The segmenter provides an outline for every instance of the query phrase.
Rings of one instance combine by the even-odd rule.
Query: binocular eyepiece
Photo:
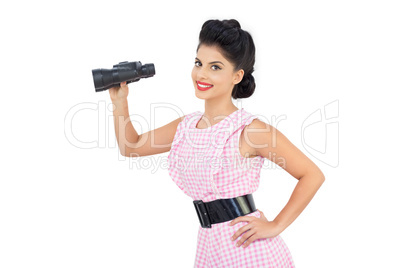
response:
[[[155,75],[155,69],[154,64],[146,64],[142,65],[140,61],[135,62],[131,62],[125,61],[118,64],[114,65],[112,69],[93,69],[92,73],[96,92],[104,91],[113,87],[120,86],[120,83],[126,81],[127,83],[136,82],[142,78],[146,78],[151,77]]]

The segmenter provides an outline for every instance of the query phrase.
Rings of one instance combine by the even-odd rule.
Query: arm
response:
[[[109,89],[109,91],[114,108],[113,113],[115,132],[116,137],[121,155],[128,157],[135,157],[144,156],[162,153],[169,151],[175,135],[178,124],[183,120],[184,116],[177,119],[164,126],[139,135],[133,126],[129,116],[127,96],[128,96],[128,87],[125,82],[118,87]]]
[[[298,180],[298,182],[288,202],[285,206],[273,221],[276,225],[279,233],[286,229],[301,213],[306,207],[312,199],[324,181],[325,177],[319,168],[304,154],[294,145],[278,130],[272,126],[258,120],[254,120],[249,126],[246,131],[247,139],[251,147],[255,147],[255,154],[262,156],[279,165],[290,174]]]
[[[129,148],[135,146],[139,139],[139,136],[133,126],[129,116],[128,103],[127,99],[122,99],[118,101],[113,101],[113,109],[114,107],[113,113],[115,133],[117,141],[121,155],[126,156]]]

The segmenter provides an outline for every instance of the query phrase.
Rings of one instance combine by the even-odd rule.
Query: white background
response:
[[[1,70],[2,100],[1,104],[0,267],[192,267],[195,256],[198,222],[191,198],[183,194],[170,178],[165,165],[151,165],[152,161],[164,161],[168,153],[131,160],[120,157],[116,147],[108,92],[95,93],[91,70],[97,68],[109,68],[121,61],[139,61],[156,64],[156,76],[130,85],[129,108],[134,125],[139,133],[167,124],[178,117],[204,108],[203,101],[195,97],[190,75],[193,66],[198,36],[202,23],[208,19],[235,18],[253,35],[257,51],[255,74],[257,85],[255,95],[235,104],[270,121],[273,116],[284,118],[275,126],[319,166],[326,176],[325,182],[305,211],[281,235],[288,246],[298,268],[331,267],[400,267],[401,216],[400,172],[401,129],[399,125],[402,60],[401,9],[397,1],[284,1],[279,2],[223,1],[15,1],[1,4],[0,12],[1,32]],[[296,183],[295,178],[266,161],[267,167],[262,170],[260,187],[255,194],[257,207],[272,220],[286,203]],[[324,111],[325,105],[334,117],[328,123],[325,119],[307,129],[303,124],[313,112]]]

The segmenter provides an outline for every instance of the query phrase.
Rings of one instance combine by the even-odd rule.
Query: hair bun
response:
[[[232,28],[236,28],[241,29],[241,25],[240,24],[237,20],[233,19],[229,19],[231,20],[224,20],[222,21],[224,25],[226,25]]]
[[[252,74],[250,73],[246,74],[248,75],[243,76],[243,78],[241,82],[235,86],[232,92],[232,96],[234,99],[243,98],[247,98],[251,96],[254,93],[256,85],[255,80]]]

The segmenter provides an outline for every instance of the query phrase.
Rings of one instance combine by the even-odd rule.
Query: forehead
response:
[[[224,64],[229,63],[227,59],[223,56],[218,47],[214,46],[201,45],[198,50],[197,53],[197,57],[199,60],[208,62],[219,61],[223,62]]]

